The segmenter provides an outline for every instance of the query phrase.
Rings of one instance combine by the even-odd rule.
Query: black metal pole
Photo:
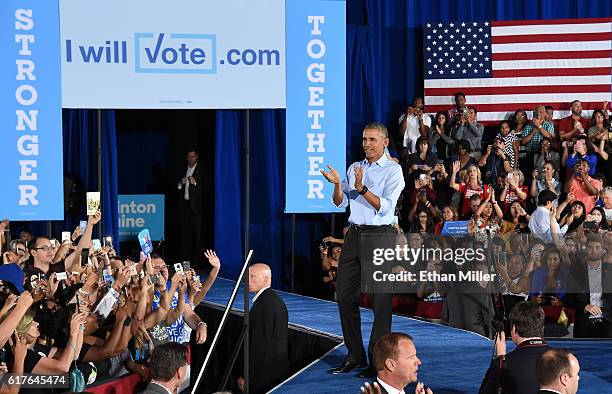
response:
[[[97,112],[97,176],[98,174],[97,184],[98,188],[97,189],[102,195],[102,188],[102,116],[101,109],[98,109]],[[102,221],[100,221],[98,225],[98,237],[101,241],[102,237]],[[103,198],[101,196],[100,201],[100,205],[101,209],[106,207],[102,207]]]
[[[291,279],[290,284],[291,292],[294,292],[295,282],[295,244],[296,236],[295,238],[296,230],[296,213],[292,214],[291,245]]]
[[[246,121],[245,144],[244,148],[245,154],[245,173],[244,186],[245,190],[244,225],[245,236],[244,240],[245,256],[250,249],[250,110],[246,108]],[[248,394],[249,390],[249,334],[248,330],[249,310],[249,273],[248,270],[244,276],[244,313],[243,328],[245,331],[243,344],[244,364],[244,384],[243,393]]]
[[[245,257],[250,249],[250,110],[246,108],[246,128],[245,132],[244,155],[245,164],[244,171],[244,243],[244,255]]]
[[[243,369],[244,373],[244,382],[243,393],[248,394],[249,392],[249,380],[250,382],[249,374],[249,359],[250,355],[249,350],[249,344],[250,340],[249,335],[249,275],[250,273],[248,267],[246,272],[244,275],[244,312],[243,329],[244,333],[243,350],[243,361],[244,365]]]

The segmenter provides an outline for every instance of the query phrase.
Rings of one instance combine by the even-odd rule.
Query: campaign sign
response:
[[[57,0],[36,1],[32,0],[3,0],[0,10],[0,123],[2,150],[0,165],[2,177],[2,190],[0,194],[0,217],[18,221],[49,220],[62,220],[64,215],[61,91],[59,5]]]
[[[441,235],[450,236],[461,236],[468,235],[468,225],[469,221],[449,221],[445,222],[441,231]]]
[[[287,98],[286,123],[286,198],[285,213],[298,213],[338,212],[332,201],[334,185],[326,181],[320,172],[321,168],[328,171],[327,165],[331,165],[343,175],[346,170],[346,7],[345,1],[297,0],[287,0],[286,7]]]
[[[154,195],[118,195],[118,219],[119,235],[120,241],[131,241],[135,240],[140,232],[145,228],[149,230],[150,239],[157,241],[164,239],[164,195]]]
[[[99,1],[61,0],[61,47],[63,107],[71,108],[285,108],[285,0],[235,0],[215,1],[183,0],[179,3],[162,0],[111,0]]]
[[[143,229],[138,235],[138,239],[141,247],[142,252],[146,255],[150,255],[153,251],[153,247],[149,232],[147,229]]]

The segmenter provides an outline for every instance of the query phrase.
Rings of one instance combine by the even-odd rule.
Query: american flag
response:
[[[570,115],[570,102],[577,99],[582,102],[583,116],[590,116],[593,109],[602,109],[602,103],[611,99],[612,18],[594,18],[588,19],[500,21],[459,22],[445,23],[426,23],[424,30],[424,78],[426,111],[433,114],[450,109],[454,104],[454,93],[461,91],[466,94],[467,104],[477,107],[479,121],[485,124],[497,124],[501,119],[506,119],[518,109],[526,109],[529,115],[536,105],[551,105],[555,110],[554,118],[558,119]]]

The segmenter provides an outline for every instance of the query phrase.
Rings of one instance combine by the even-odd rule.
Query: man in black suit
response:
[[[418,369],[421,362],[417,356],[417,352],[411,336],[403,333],[395,332],[383,335],[376,343],[373,348],[373,362],[377,372],[377,380],[372,384],[366,383],[362,390],[363,393],[380,394],[403,393],[404,388],[409,384],[417,381]],[[418,383],[416,387],[416,393],[433,394],[431,388],[425,388],[423,383]]]
[[[494,318],[495,313],[491,295],[487,288],[491,282],[484,281],[463,281],[452,287],[447,295],[444,303],[441,318],[445,321],[452,327],[468,330],[489,338],[491,337],[491,323]],[[480,271],[486,274],[490,273],[485,263],[476,263],[474,267],[473,271]],[[461,268],[472,271],[466,264]]]
[[[574,394],[578,391],[580,366],[578,360],[572,353],[565,349],[551,349],[542,354],[538,361],[536,373],[538,382],[541,385],[538,394]]]
[[[286,305],[271,288],[271,269],[265,264],[258,263],[249,267],[249,291],[256,293],[249,314],[249,373],[250,380],[249,388],[252,393],[264,392],[270,388],[288,373],[289,369],[288,334],[288,313]],[[242,389],[245,380],[241,377],[238,381],[238,385]]]
[[[173,342],[168,342],[155,348],[151,356],[150,362],[151,380],[142,394],[167,394],[176,392],[180,386],[185,376],[187,368],[187,348],[181,344]]]
[[[602,264],[603,251],[603,242],[599,234],[589,234],[586,243],[586,261],[576,260],[571,267],[566,298],[567,306],[572,307],[576,313],[576,319],[574,327],[574,338],[612,338],[612,316],[610,316],[611,287],[612,275],[608,272],[608,268]]]
[[[186,157],[188,166],[184,175],[178,182],[179,200],[179,211],[181,246],[181,253],[184,258],[195,263],[198,259],[199,254],[201,247],[202,211],[202,201],[203,187],[201,174],[201,170],[198,165],[198,153],[194,150],[189,150]]]
[[[524,301],[515,305],[511,311],[509,317],[512,340],[517,346],[512,352],[506,354],[505,334],[502,330],[495,338],[495,351],[489,368],[480,387],[479,394],[498,393],[500,388],[504,394],[536,394],[539,388],[535,373],[536,365],[541,355],[550,348],[542,338],[544,332],[545,316],[543,308],[535,302]]]

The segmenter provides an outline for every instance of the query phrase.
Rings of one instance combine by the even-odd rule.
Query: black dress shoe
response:
[[[348,373],[349,372],[356,368],[362,368],[366,365],[361,362],[344,361],[343,364],[338,367],[328,370],[329,373],[336,374]]]
[[[357,374],[356,376],[360,378],[369,378],[367,379],[375,378],[377,375],[377,373],[374,367],[372,366],[368,366],[367,368]]]

